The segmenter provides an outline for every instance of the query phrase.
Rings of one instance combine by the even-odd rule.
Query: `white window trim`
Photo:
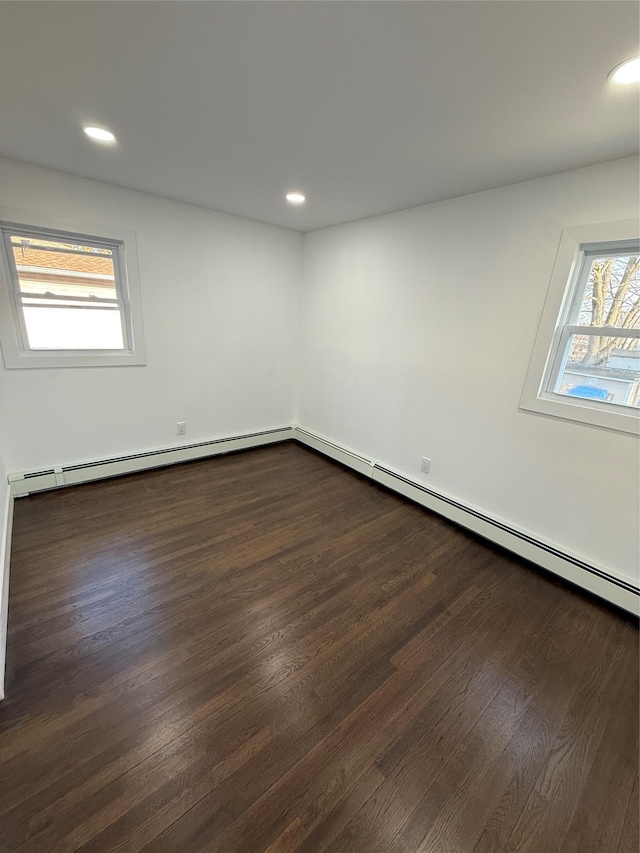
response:
[[[23,229],[42,229],[64,235],[76,235],[116,242],[123,246],[126,263],[122,260],[122,253],[118,251],[119,277],[124,299],[124,323],[127,327],[126,351],[91,350],[77,351],[28,350],[23,348],[20,326],[20,321],[12,294],[13,286],[12,277],[4,250],[0,264],[0,339],[4,363],[7,369],[26,368],[38,369],[117,366],[141,366],[147,364],[143,330],[142,307],[135,232],[117,227],[74,220],[0,206],[0,219],[3,226],[8,224]]]
[[[583,263],[584,256],[583,245],[638,240],[640,229],[639,219],[625,220],[572,227],[563,230],[520,402],[520,409],[604,428],[635,434],[640,433],[640,421],[638,412],[626,407],[601,402],[595,405],[591,400],[574,397],[562,397],[548,393],[545,389],[557,353],[564,318],[568,313],[573,294],[569,284],[574,281]]]

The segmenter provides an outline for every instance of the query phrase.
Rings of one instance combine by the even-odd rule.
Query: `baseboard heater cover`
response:
[[[208,457],[292,439],[294,430],[291,426],[287,426],[238,435],[225,437],[174,447],[157,449],[128,455],[108,458],[29,472],[10,474],[8,478],[11,486],[12,495],[20,497],[36,492],[144,470]]]
[[[500,521],[384,466],[305,429],[295,427],[295,436],[297,440],[366,475],[382,485],[443,516],[514,553],[550,571],[635,615],[640,615],[640,589],[628,580],[601,567],[596,566]]]
[[[324,454],[368,476],[372,476],[375,462],[353,451],[339,445],[325,438],[296,425],[294,437],[299,441],[318,450]]]

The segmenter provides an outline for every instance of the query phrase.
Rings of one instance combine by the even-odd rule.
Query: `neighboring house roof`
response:
[[[50,252],[45,250],[39,250],[29,246],[14,246],[14,254],[17,265],[78,272],[96,273],[104,275],[113,276],[113,262],[110,255],[96,254],[71,254]]]
[[[91,253],[56,252],[33,246],[26,242],[18,246],[14,245],[14,256],[23,291],[40,292],[49,285],[59,293],[74,295],[88,295],[102,292],[113,291],[115,286],[114,268],[111,254],[99,251]]]

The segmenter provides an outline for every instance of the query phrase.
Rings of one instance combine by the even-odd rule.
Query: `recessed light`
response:
[[[93,140],[106,143],[114,143],[116,139],[115,135],[110,131],[103,128],[92,126],[85,126],[83,129],[85,134]]]
[[[640,55],[621,63],[612,70],[609,75],[609,79],[614,82],[624,84],[630,84],[640,81]]]
[[[303,204],[306,200],[306,196],[299,192],[288,192],[285,197],[287,201],[291,204],[298,205]]]

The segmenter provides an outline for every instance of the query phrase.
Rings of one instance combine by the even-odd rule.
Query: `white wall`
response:
[[[147,366],[4,371],[4,417],[5,463],[10,472],[70,463],[289,424],[293,414],[292,348],[303,239],[299,233],[4,159],[0,163],[0,200],[3,205],[75,219],[114,225],[136,231],[147,355]],[[187,421],[187,436],[175,436],[176,421]]]
[[[639,447],[634,436],[519,411],[518,405],[562,229],[569,226],[638,216],[638,162],[632,158],[306,234],[301,329],[302,346],[297,420],[300,424],[585,559],[631,578],[638,578],[639,506]],[[432,474],[423,476],[419,469],[421,456],[432,457]]]

